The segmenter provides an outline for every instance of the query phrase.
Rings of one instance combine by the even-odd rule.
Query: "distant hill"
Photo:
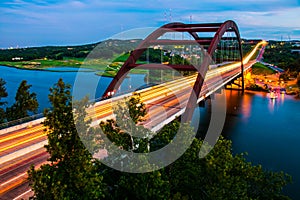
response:
[[[80,45],[74,46],[55,46],[33,47],[26,48],[4,49],[0,49],[0,61],[30,61],[38,59],[44,59],[63,60],[66,58],[85,58],[89,55],[90,58],[102,58],[106,59],[111,58],[116,54],[121,54],[133,50],[141,41],[141,39],[127,40],[123,40],[111,39],[104,41],[100,42],[91,44]],[[249,44],[255,44],[257,40],[244,40],[244,45],[245,50],[249,49],[245,47],[248,46],[251,48]],[[95,51],[91,54],[90,54],[93,49]]]
[[[0,61],[29,61],[37,59],[45,59],[62,60],[69,57],[74,58],[84,58],[88,56],[92,50],[96,51],[90,55],[90,57],[103,58],[112,58],[114,54],[120,54],[124,52],[127,52],[134,49],[138,45],[141,40],[106,40],[106,41],[90,44],[74,46],[54,46],[36,47],[24,48],[8,49],[4,49],[0,50]]]

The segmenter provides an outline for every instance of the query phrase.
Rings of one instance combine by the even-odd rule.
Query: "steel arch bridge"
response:
[[[235,62],[240,62],[241,75],[242,83],[241,87],[244,91],[244,78],[243,74],[244,70],[243,61],[242,44],[238,27],[234,21],[229,20],[222,23],[204,23],[198,24],[170,23],[162,26],[154,31],[147,37],[143,40],[135,50],[131,51],[130,55],[119,70],[114,78],[104,93],[103,98],[107,98],[113,95],[117,88],[119,87],[129,71],[135,68],[152,69],[158,69],[163,70],[170,69],[188,71],[194,71],[197,73],[197,77],[193,86],[193,91],[190,96],[184,113],[181,118],[182,122],[187,122],[191,120],[193,111],[197,105],[197,101],[199,97],[209,65],[213,62],[217,63]],[[187,65],[173,64],[138,64],[137,62],[142,55],[149,47],[156,45],[195,45],[195,44],[199,45],[203,54],[202,59],[200,64]],[[164,34],[173,33],[186,33],[190,36],[190,40],[184,39],[178,39],[174,37],[173,39],[164,39]],[[212,34],[212,37],[202,36],[208,33]],[[235,54],[231,59],[227,56],[231,54]],[[233,32],[234,37],[230,36]],[[221,53],[217,54],[219,50]]]
[[[104,94],[104,97],[108,98],[113,90],[119,86],[131,69],[137,68],[156,69],[165,70],[171,68],[176,70],[190,71],[196,73],[191,82],[192,86],[188,83],[186,83],[193,90],[192,96],[183,96],[186,108],[184,113],[182,108],[177,116],[181,114],[181,121],[186,122],[190,121],[193,111],[197,104],[197,100],[205,98],[201,93],[206,93],[204,81],[205,76],[209,74],[215,70],[208,71],[212,62],[219,64],[225,69],[224,75],[227,75],[227,69],[230,73],[224,83],[225,84],[239,76],[243,79],[244,67],[247,71],[252,65],[263,56],[264,44],[255,60],[250,60],[256,51],[257,53],[258,45],[245,58],[242,54],[241,41],[238,28],[235,22],[229,20],[223,23],[188,24],[178,23],[172,23],[164,25],[153,32],[144,40],[140,44],[136,49],[132,51],[129,57],[118,72]],[[30,121],[16,126],[10,127],[0,130],[0,135],[9,135],[9,142],[16,144],[14,140],[22,133],[22,139],[33,140],[25,144],[15,146],[2,152],[4,156],[0,157],[0,162],[7,163],[0,171],[11,172],[18,170],[20,165],[22,167],[20,171],[25,176],[19,176],[7,177],[0,181],[3,186],[1,189],[0,194],[16,195],[16,188],[23,187],[26,189],[27,182],[24,182],[27,168],[19,164],[25,161],[19,158],[22,157],[29,161],[28,166],[32,164],[40,164],[46,161],[48,156],[42,147],[48,143],[44,134],[44,128],[41,123],[45,118],[39,119]],[[193,64],[164,63],[156,64],[141,64],[137,61],[151,46],[158,45],[173,45],[171,44],[188,45],[192,45],[196,44],[201,47],[201,52],[204,56],[200,63]],[[95,124],[99,124],[99,120],[104,120],[108,117],[113,117],[112,105],[111,101],[118,101],[123,96],[118,96],[102,101],[95,102],[97,112],[92,111],[90,117],[94,120]],[[181,33],[186,33],[190,36],[190,40],[174,38],[172,39],[166,39],[165,35],[172,32]],[[232,76],[230,69],[224,62],[232,62],[235,66]],[[158,121],[153,120],[154,127],[150,122],[149,128],[159,130],[158,124],[154,124]],[[12,154],[17,148],[25,150],[24,154]],[[153,98],[160,97],[159,88],[153,91],[158,95]],[[161,122],[162,117],[158,115],[158,119],[162,125],[168,121]],[[8,165],[12,160],[16,161],[15,166]],[[175,80],[177,86],[184,83]],[[232,40],[231,33],[235,36],[233,44]],[[172,120],[173,115],[168,115],[168,119]],[[211,92],[216,91],[219,87],[215,87]],[[154,89],[149,87],[146,92]],[[33,131],[36,136],[32,139]],[[210,37],[204,35],[210,33]],[[233,53],[236,56],[230,57]],[[170,95],[166,97],[170,100]],[[200,99],[198,95],[202,95]]]

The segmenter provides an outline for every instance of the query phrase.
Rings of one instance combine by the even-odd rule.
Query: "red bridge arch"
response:
[[[177,70],[198,71],[197,77],[193,86],[193,91],[188,101],[187,106],[181,120],[184,122],[188,122],[191,120],[193,112],[197,104],[198,97],[199,97],[209,65],[211,62],[211,58],[217,48],[219,43],[226,32],[234,32],[238,42],[238,47],[241,63],[242,90],[244,87],[244,79],[243,75],[244,69],[242,61],[243,57],[240,34],[237,24],[233,20],[229,20],[222,23],[208,23],[196,24],[172,23],[167,24],[157,29],[144,39],[135,50],[133,50],[128,58],[124,63],[104,93],[103,98],[109,97],[120,85],[131,69],[138,67],[149,69],[167,69],[171,68]],[[200,66],[186,65],[141,65],[137,64],[136,62],[140,57],[151,45],[185,44],[193,44],[197,43],[202,46],[204,45],[209,47],[205,49],[207,54]],[[190,34],[194,40],[169,40],[157,39],[167,32],[185,32]],[[199,37],[199,33],[205,33],[208,32],[214,33],[214,36],[210,38]]]

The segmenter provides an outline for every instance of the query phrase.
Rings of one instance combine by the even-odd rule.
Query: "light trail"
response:
[[[29,129],[29,130],[27,129],[19,131],[15,134],[10,134],[8,133],[4,135],[0,136],[0,143],[10,140],[15,139],[15,138],[24,136],[33,132],[40,131],[46,128],[42,125],[40,124],[36,126]],[[8,136],[5,136],[6,135]]]
[[[45,132],[38,132],[36,136],[32,137],[28,138],[30,139],[23,140],[19,142],[9,145],[5,146],[1,148],[0,147],[0,152],[2,152],[9,149],[13,148],[26,143],[31,142],[35,140],[43,137],[47,135],[43,133]]]
[[[22,199],[24,198],[20,198],[30,193],[31,192],[33,191],[30,189],[26,191],[13,199],[13,200],[17,200]]]

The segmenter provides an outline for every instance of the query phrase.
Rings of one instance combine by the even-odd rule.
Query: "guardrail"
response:
[[[7,122],[0,124],[0,134],[2,133],[2,129],[6,129],[12,127],[17,126],[21,127],[19,126],[23,124],[26,126],[30,126],[29,122],[33,123],[36,119],[37,120],[44,118],[44,117],[43,113],[38,113],[40,114],[37,114],[23,118]]]

